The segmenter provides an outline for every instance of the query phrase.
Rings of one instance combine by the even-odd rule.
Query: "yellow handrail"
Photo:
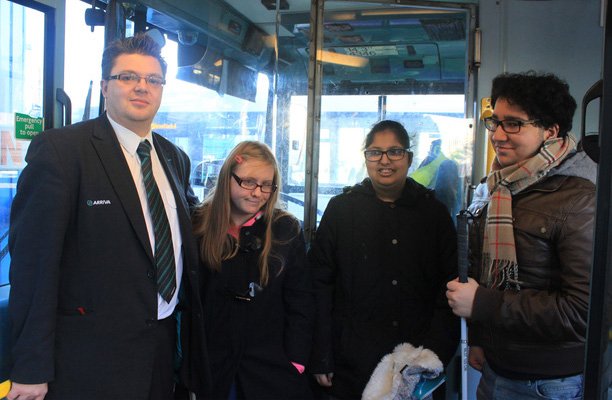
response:
[[[3,381],[5,382],[0,383],[0,399],[4,399],[8,394],[10,390],[11,386],[11,381],[9,380]]]

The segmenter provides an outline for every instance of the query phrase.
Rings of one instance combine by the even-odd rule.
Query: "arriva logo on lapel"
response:
[[[111,205],[111,201],[109,200],[87,200],[86,204],[91,207],[93,206],[106,205]]]

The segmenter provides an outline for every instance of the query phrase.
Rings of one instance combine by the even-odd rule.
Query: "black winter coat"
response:
[[[3,325],[8,322],[11,330],[12,356],[11,381],[30,384],[49,382],[46,399],[77,400],[146,399],[156,365],[158,300],[154,259],[138,194],[116,134],[107,115],[44,133],[31,140],[26,157],[27,166],[21,173],[11,211],[9,246],[11,254],[9,316],[0,316]],[[169,198],[176,208],[182,240],[183,258],[183,280],[181,286],[191,300],[199,299],[196,245],[192,237],[189,210],[197,201],[189,184],[190,165],[188,156],[168,140],[154,133],[153,142],[172,191]],[[190,355],[206,360],[205,348],[196,344],[190,347]],[[207,385],[205,369],[199,379],[203,387]],[[201,314],[201,308],[193,306],[194,314]]]
[[[459,322],[448,306],[445,295],[446,283],[457,276],[456,237],[453,223],[444,205],[435,199],[433,193],[408,177],[402,197],[393,203],[380,201],[376,196],[369,179],[348,189],[331,200],[325,212],[309,255],[313,272],[318,314],[311,368],[313,373],[334,373],[330,393],[337,398],[360,398],[364,388],[378,362],[398,344],[406,342],[433,350],[446,365],[458,346]]]
[[[273,222],[273,253],[285,262],[283,266],[277,257],[269,257],[270,276],[265,288],[252,287],[253,298],[249,294],[249,283],[259,284],[258,260],[265,230],[265,223],[263,218],[250,227],[243,227],[240,232],[240,248],[236,256],[224,262],[220,272],[212,272],[209,268],[204,267],[208,274],[204,300],[204,313],[213,385],[212,392],[213,398],[227,399],[233,382],[247,399],[294,399],[311,398],[305,372],[301,376],[291,362],[306,366],[311,349],[314,309],[310,272],[307,266],[304,241],[298,220],[286,214]]]

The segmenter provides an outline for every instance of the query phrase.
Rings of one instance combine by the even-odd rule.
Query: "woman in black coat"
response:
[[[243,142],[234,148],[222,166],[214,193],[195,211],[194,230],[200,244],[200,256],[206,273],[204,294],[204,313],[212,379],[212,397],[222,399],[298,399],[311,397],[304,371],[311,350],[314,309],[310,272],[307,267],[303,235],[298,220],[277,208],[279,176],[276,160],[268,147],[259,142]]]
[[[406,176],[412,160],[407,131],[396,121],[382,121],[375,125],[367,136],[364,155],[369,178],[333,198],[327,206],[309,255],[313,273],[318,312],[311,368],[318,383],[336,399],[359,399],[377,363],[397,345],[404,342],[431,349],[446,366],[458,346],[459,323],[446,302],[445,285],[449,277],[456,277],[456,237],[453,223],[444,205],[436,200],[432,192]]]

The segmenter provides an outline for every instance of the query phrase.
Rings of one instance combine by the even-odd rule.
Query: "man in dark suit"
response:
[[[101,86],[108,111],[99,118],[41,134],[31,142],[26,158],[28,164],[21,174],[11,212],[10,247],[11,256],[9,313],[13,343],[12,388],[7,399],[130,399],[167,400],[173,398],[175,350],[178,312],[191,314],[187,322],[198,324],[202,317],[197,286],[197,250],[191,233],[190,208],[197,202],[189,183],[190,163],[186,154],[167,140],[151,131],[151,124],[161,102],[166,69],[158,44],[144,33],[114,42],[103,53]],[[203,344],[189,342],[190,334],[185,334],[183,345],[202,359]]]

